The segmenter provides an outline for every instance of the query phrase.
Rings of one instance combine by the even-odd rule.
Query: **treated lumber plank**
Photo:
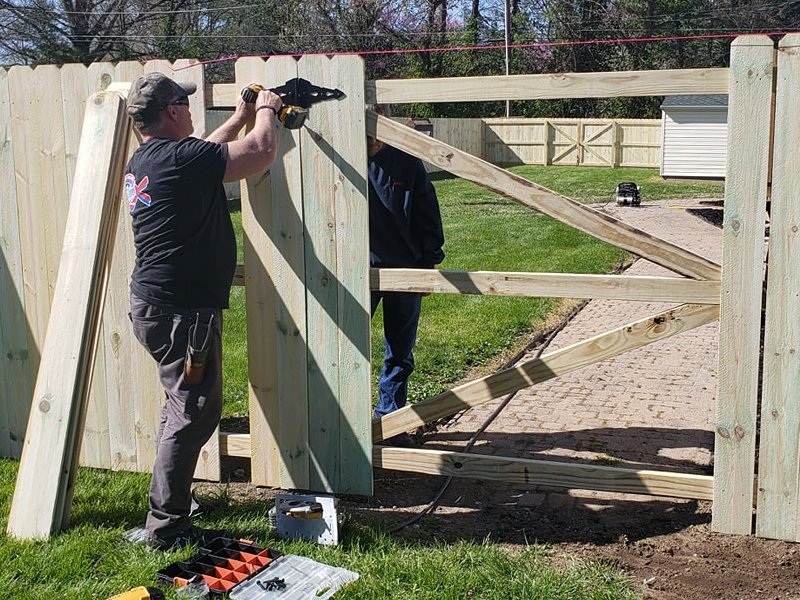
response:
[[[61,265],[55,291],[53,314],[70,317],[50,319],[34,393],[34,398],[8,523],[8,534],[20,538],[43,538],[61,528],[68,520],[90,378],[115,223],[116,206],[120,199],[125,146],[127,142],[128,122],[122,99],[116,94],[98,92],[88,102],[64,239]]]
[[[436,396],[402,408],[386,416],[373,424],[373,440],[377,442],[414,428],[513,392],[571,372],[583,367],[618,355],[706,324],[717,318],[719,310],[717,306],[690,305],[686,304],[623,326],[534,359],[528,360],[508,369],[464,384]]]
[[[23,260],[17,202],[17,188],[14,173],[14,151],[11,124],[12,115],[9,91],[8,72],[0,68],[0,356],[5,357],[0,363],[0,440],[0,456],[11,458],[20,458],[35,375],[29,353],[29,335],[26,317],[23,277]]]
[[[118,208],[115,239],[109,274],[109,283],[103,313],[104,352],[106,363],[106,400],[109,416],[110,468],[116,470],[150,472],[155,460],[157,430],[164,392],[157,378],[157,368],[153,360],[134,337],[128,314],[130,310],[129,284],[135,261],[135,248],[127,203],[121,202]],[[137,61],[116,63],[111,73],[102,73],[92,84],[103,89],[116,84],[122,96],[126,98],[130,82],[145,73],[143,64]],[[139,145],[136,135],[130,135],[126,151],[126,162]]]
[[[104,336],[102,321],[100,327],[101,348],[96,352],[87,410],[86,421],[82,434],[81,457],[80,461],[82,465],[101,468],[109,466],[110,460],[110,449],[108,433],[108,416],[106,404],[105,354],[102,348]],[[81,64],[66,64],[60,68],[60,79],[62,99],[62,116],[64,127],[64,146],[66,161],[66,174],[68,189],[72,188],[79,147],[86,102],[90,94],[87,68]]]
[[[282,154],[282,172],[273,170],[272,185],[272,227],[270,233],[277,250],[272,268],[272,276],[275,286],[272,293],[277,294],[276,309],[273,319],[277,328],[277,341],[279,404],[279,419],[277,425],[280,431],[281,487],[293,489],[309,489],[310,480],[308,383],[307,378],[307,303],[305,285],[305,231],[303,202],[302,159],[302,136],[300,132],[287,136],[285,128],[280,127],[282,149],[295,147],[296,151]],[[266,62],[268,79],[260,79],[270,88],[298,76],[298,65],[293,57],[276,57]]]
[[[389,144],[461,177],[502,195],[616,246],[625,249],[677,273],[697,279],[719,280],[721,268],[714,262],[639,230],[611,217],[502,169],[371,111],[367,111],[367,129],[368,133]]]
[[[364,495],[372,495],[372,420],[370,352],[371,344],[369,270],[369,250],[366,241],[369,236],[366,131],[362,108],[364,104],[364,62],[360,56],[340,56],[331,58],[330,67],[337,87],[346,93],[346,98],[327,105],[331,113],[334,175],[337,183],[334,189],[336,244],[338,271],[338,347],[339,385],[338,398],[342,419],[340,427],[340,473],[337,492]]]
[[[697,304],[719,304],[720,281],[701,281],[670,277],[601,275],[549,273],[497,272],[417,269],[370,269],[370,289],[388,291],[408,291],[424,293],[443,293],[543,297],[597,298],[661,302],[679,302]]]
[[[728,93],[728,69],[722,68],[692,69],[590,73],[567,73],[450,78],[371,80],[365,82],[365,102],[372,103],[435,102],[544,99],[672,95]],[[207,95],[210,100],[209,108],[229,108],[235,106],[238,89],[235,84],[209,84]]]
[[[436,450],[415,449],[375,446],[373,461],[376,467],[392,470],[445,476],[464,477],[528,485],[602,491],[609,492],[708,500],[712,497],[714,478],[710,476],[585,464],[493,456]]]
[[[728,70],[723,68],[685,69],[588,73],[565,73],[499,76],[378,80],[367,82],[366,101],[370,103],[449,102],[472,101],[553,99],[570,98],[599,98],[633,96],[648,96],[728,93]]]
[[[750,534],[752,525],[753,487],[761,321],[765,215],[769,158],[774,53],[772,41],[764,35],[736,39],[732,44],[728,122],[728,144],[723,225],[723,270],[720,311],[719,356],[719,387],[715,425],[714,468],[716,479],[712,528],[718,532]]]
[[[775,109],[774,154],[772,186],[763,370],[759,447],[756,534],[761,537],[800,541],[800,385],[800,279],[797,274],[800,252],[800,184],[797,175],[800,163],[797,147],[800,131],[796,110],[797,99],[800,94],[800,57],[797,53],[800,35],[788,34],[780,41],[777,56],[777,84]],[[761,289],[760,244],[754,243],[747,264],[745,287],[739,291],[739,299],[753,302],[746,317],[752,324],[754,334],[761,305],[755,300]],[[747,399],[746,431],[749,462],[737,465],[743,479],[752,469],[752,449],[756,398],[755,393]],[[760,186],[757,193],[750,187],[751,219],[754,236],[763,229],[763,215],[764,189]],[[743,172],[763,186],[764,174],[753,171],[754,167],[764,168],[765,153],[760,146],[752,145],[749,152],[749,171]],[[748,347],[751,351],[751,363],[745,366],[751,379],[757,381],[757,349],[754,335]],[[762,137],[770,132],[765,123],[760,123]],[[771,79],[762,74],[765,87]],[[761,61],[765,69],[768,62],[765,55]],[[750,112],[747,117],[751,127],[753,116]],[[760,96],[762,100],[768,97],[765,90]],[[755,161],[753,154],[757,148],[759,155]],[[763,54],[767,55],[769,48],[764,48]]]
[[[331,103],[324,103],[314,107],[308,126],[301,129],[301,154],[305,235],[305,268],[308,359],[308,429],[309,489],[329,492],[338,491],[342,456],[340,452],[341,426],[347,422],[338,405],[340,381],[338,325],[339,282],[337,248],[337,208],[335,199],[338,180],[335,171],[334,160],[333,131],[338,126],[337,115],[333,115]],[[313,55],[300,58],[298,65],[298,76],[328,88],[336,88],[337,84],[328,57]]]
[[[308,406],[306,368],[306,318],[300,133],[280,127],[280,153],[268,176],[248,178],[242,203],[243,211],[246,293],[247,300],[251,435],[255,441],[251,463],[252,483],[298,489],[307,489],[309,476],[308,461]],[[291,57],[279,57],[265,61],[254,58],[239,59],[236,64],[236,77],[239,88],[253,81],[273,88],[297,76],[297,64]]]
[[[277,331],[275,324],[276,296],[274,292],[273,264],[277,250],[270,236],[273,217],[270,177],[250,177],[241,185],[242,195],[243,252],[247,267],[244,271],[246,303],[248,351],[248,383],[250,432],[253,440],[251,462],[251,480],[254,484],[281,487],[280,465],[279,395],[278,380]],[[265,62],[256,56],[237,60],[235,64],[237,82],[261,81],[265,74]],[[280,178],[284,172],[280,158],[271,169],[271,177]],[[281,135],[281,154],[286,152],[287,133]]]

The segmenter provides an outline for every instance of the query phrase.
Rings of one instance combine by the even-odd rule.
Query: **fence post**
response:
[[[797,145],[800,134],[800,123],[796,117],[797,96],[800,89],[800,34],[789,34],[779,42],[777,62],[778,66],[775,105],[775,123],[781,123],[774,131],[774,158],[768,262],[762,399],[760,431],[756,532],[758,536],[800,541],[800,526],[798,510],[800,487],[798,452],[800,445],[800,407],[797,402],[800,391],[800,325],[797,318],[800,307],[800,278],[797,273],[800,260],[800,182],[797,176],[800,166]]]
[[[726,533],[750,534],[752,525],[753,481],[755,457],[756,419],[761,323],[765,214],[770,144],[774,43],[766,36],[738,37],[731,45],[728,142],[723,230],[723,260],[720,315],[719,351],[719,386],[715,435],[713,530]]]

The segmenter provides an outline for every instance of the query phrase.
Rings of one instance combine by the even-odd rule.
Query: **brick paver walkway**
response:
[[[716,386],[718,326],[716,322],[520,391],[496,421],[483,434],[474,452],[531,458],[575,458],[589,461],[612,460],[622,466],[657,468],[688,473],[711,473]],[[662,201],[635,207],[605,206],[606,212],[632,225],[717,262],[721,262],[721,230],[680,208],[693,203],[684,201]],[[601,300],[593,300],[556,336],[546,353],[669,308],[670,304]],[[425,448],[459,449],[497,406],[497,400],[470,410],[435,434],[427,436]],[[626,274],[670,276],[674,274],[648,261],[639,258]]]

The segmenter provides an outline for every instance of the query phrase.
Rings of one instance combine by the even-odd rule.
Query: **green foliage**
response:
[[[287,542],[276,538],[269,526],[268,505],[261,500],[238,500],[203,522],[204,526],[222,529],[285,553],[305,556],[327,564],[344,567],[361,574],[357,582],[336,592],[336,599],[460,599],[472,597],[485,599],[532,598],[575,600],[606,598],[629,600],[640,598],[631,581],[619,570],[598,562],[550,556],[545,546],[531,546],[517,553],[492,543],[461,542],[449,545],[423,541],[406,542],[387,536],[380,527],[361,522],[349,522],[339,546],[325,547],[303,542]],[[125,530],[141,524],[145,514],[149,475],[79,469],[70,529],[46,541],[17,541],[0,533],[0,596],[17,600],[70,600],[103,599],[138,586],[160,586],[156,576],[157,571],[178,560],[186,560],[196,551],[189,547],[163,554],[123,540]],[[0,458],[0,528],[5,532],[17,467],[17,462]],[[171,600],[181,598],[172,587],[165,594]]]

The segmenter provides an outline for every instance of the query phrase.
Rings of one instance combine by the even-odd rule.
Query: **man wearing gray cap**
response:
[[[128,162],[125,175],[125,191],[133,227],[136,261],[131,280],[131,319],[135,336],[158,363],[158,374],[166,396],[161,415],[145,530],[149,546],[164,549],[186,544],[201,545],[220,534],[191,525],[192,500],[191,485],[200,450],[219,424],[222,407],[222,309],[227,308],[236,261],[236,242],[223,184],[264,172],[275,161],[278,146],[277,113],[282,104],[277,94],[261,90],[254,104],[239,101],[231,118],[203,140],[192,137],[193,128],[188,97],[196,91],[196,85],[176,82],[161,73],[150,73],[133,81],[127,99],[127,111],[143,142]],[[242,128],[253,120],[253,128],[241,139],[236,139]]]

